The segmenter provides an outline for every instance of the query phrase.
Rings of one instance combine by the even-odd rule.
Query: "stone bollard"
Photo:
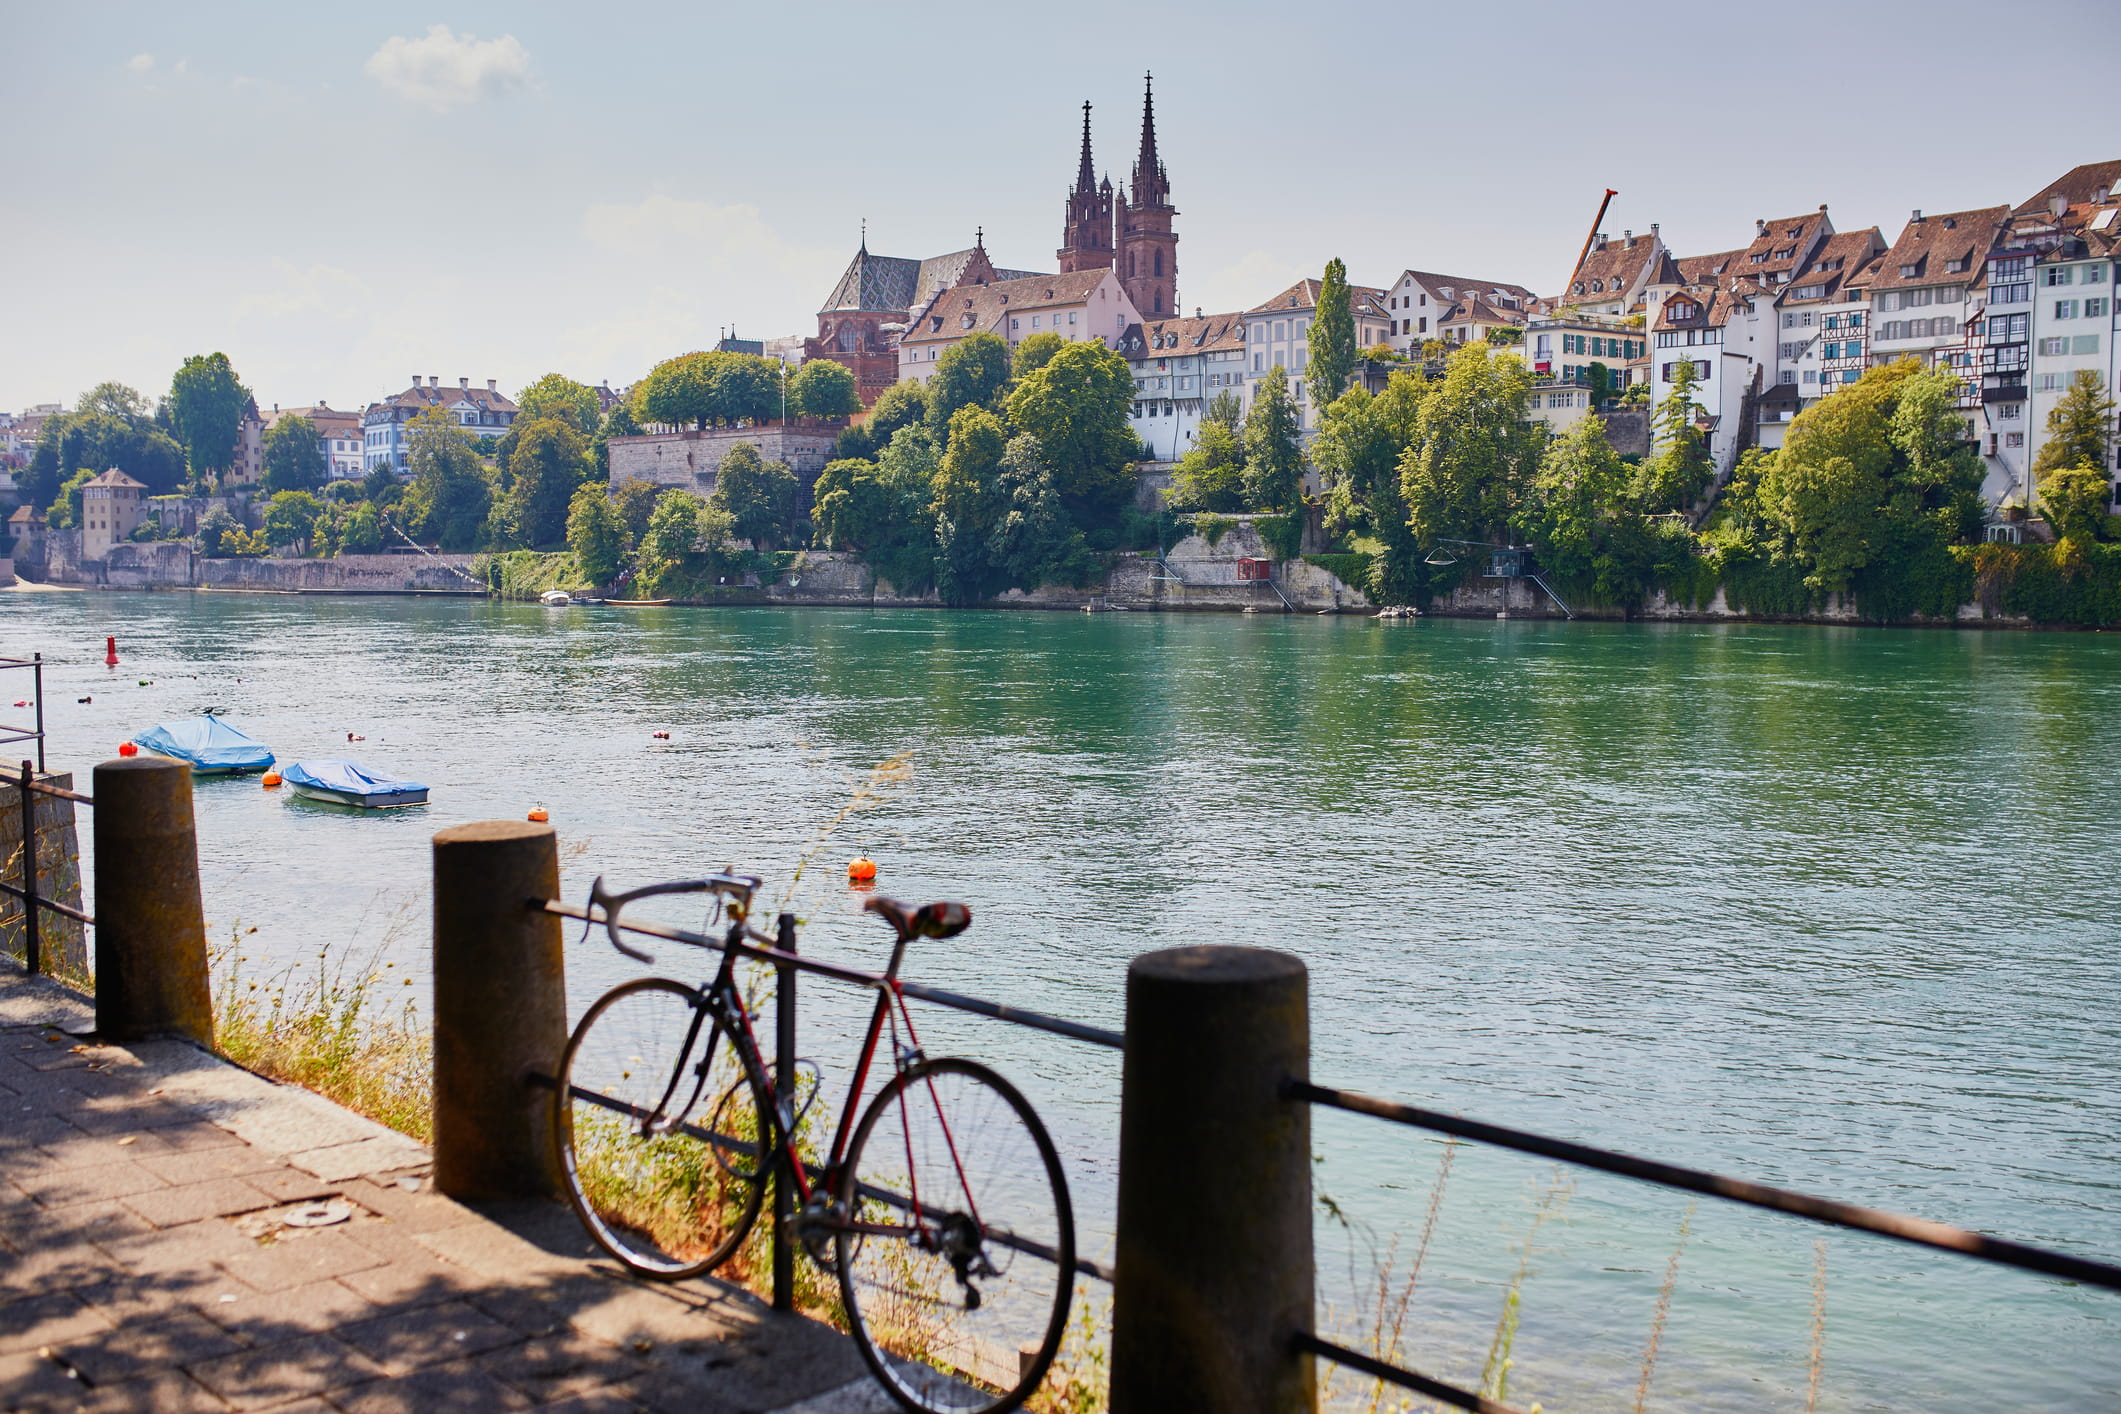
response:
[[[180,761],[145,756],[103,762],[92,769],[93,850],[95,865],[95,1002],[98,1034],[116,1042],[172,1034],[210,1046],[213,1033],[212,1003],[193,811],[191,768]]]
[[[1285,1078],[1308,1078],[1307,973],[1301,960],[1281,952],[1239,947],[1191,947],[1139,955],[1129,966],[1119,1165],[1118,1221],[1110,1393],[1111,1414],[1154,1414],[1181,1409],[1212,1414],[1313,1414],[1317,1408],[1313,1358],[1292,1348],[1292,1334],[1314,1328],[1309,1106],[1282,1098]]]
[[[556,1197],[562,1192],[554,1147],[551,1091],[531,1084],[532,1073],[555,1074],[567,1038],[561,919],[525,906],[529,900],[555,898],[559,887],[556,839],[551,827],[515,821],[485,821],[446,828],[434,835],[433,995],[435,1183],[440,1192],[466,1201]]]

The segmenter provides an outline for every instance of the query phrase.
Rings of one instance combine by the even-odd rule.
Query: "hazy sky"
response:
[[[223,349],[263,403],[362,405],[425,373],[517,388],[545,371],[629,383],[658,358],[710,344],[727,324],[748,338],[815,331],[814,313],[857,244],[863,216],[877,253],[921,257],[967,246],[980,225],[998,265],[1051,270],[1084,99],[1096,104],[1098,165],[1124,182],[1137,143],[1142,71],[1157,73],[1159,134],[1180,215],[1180,299],[1213,310],[1248,307],[1339,254],[1359,283],[1380,283],[1407,266],[1558,288],[1607,185],[1619,189],[1606,230],[1661,228],[1682,255],[1744,244],[1755,220],[1829,207],[1839,229],[1879,224],[1890,240],[1910,212],[2020,201],[2071,165],[2121,156],[2121,106],[2113,95],[2121,6],[2104,2],[1683,4],[1153,4],[648,4],[61,4],[0,0],[0,101],[8,137],[0,242],[9,316],[0,349],[0,409],[63,400],[108,377],[159,394],[184,354]]]

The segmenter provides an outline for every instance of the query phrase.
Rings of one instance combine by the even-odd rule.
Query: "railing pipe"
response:
[[[36,826],[31,761],[25,760],[21,763],[19,786],[21,812],[23,913],[24,917],[24,955],[26,972],[33,977],[42,971],[40,925],[36,849]]]
[[[796,1089],[797,1010],[797,970],[789,961],[776,964],[775,1104],[780,1121],[789,1127],[789,1142],[794,1143],[793,1124],[798,1111]],[[774,1174],[774,1224],[772,1236],[772,1302],[774,1309],[788,1313],[795,1309],[794,1274],[794,1245],[787,1230],[796,1212],[795,1176],[784,1155]],[[777,916],[776,949],[793,957],[798,951],[795,915],[784,911]]]

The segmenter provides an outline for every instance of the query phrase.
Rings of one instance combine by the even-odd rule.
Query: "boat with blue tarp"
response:
[[[422,783],[376,775],[358,764],[347,760],[312,760],[292,763],[282,771],[283,780],[296,794],[308,799],[363,808],[393,808],[427,803],[429,787]]]
[[[196,775],[238,774],[266,771],[276,762],[271,749],[215,714],[208,714],[158,725],[136,736],[133,743],[144,750],[190,763]]]

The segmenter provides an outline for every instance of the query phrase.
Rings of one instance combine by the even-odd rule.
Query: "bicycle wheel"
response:
[[[1058,1155],[1038,1118],[1015,1087],[981,1064],[941,1058],[911,1067],[886,1085],[862,1117],[840,1176],[835,1246],[846,1313],[864,1358],[885,1388],[906,1408],[936,1414],[974,1414],[1015,1409],[1043,1380],[1060,1342],[1073,1288],[1075,1249],[1072,1209]]]
[[[651,1278],[675,1280],[696,1276],[727,1261],[756,1221],[764,1189],[761,1139],[769,1134],[757,1087],[730,1036],[715,1025],[699,991],[672,980],[643,979],[616,988],[597,1001],[578,1024],[562,1058],[555,1130],[569,1200],[597,1242],[626,1267]]]

